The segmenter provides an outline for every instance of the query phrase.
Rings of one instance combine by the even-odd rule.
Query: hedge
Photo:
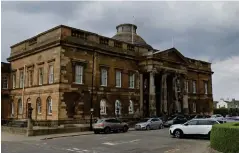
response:
[[[236,122],[232,123],[218,124],[213,126],[211,131],[210,138],[210,143],[212,148],[218,151],[225,153],[239,153],[239,123],[234,123]]]

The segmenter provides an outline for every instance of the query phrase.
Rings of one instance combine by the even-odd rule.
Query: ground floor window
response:
[[[100,114],[102,115],[106,115],[106,99],[105,101],[104,99],[100,101]]]

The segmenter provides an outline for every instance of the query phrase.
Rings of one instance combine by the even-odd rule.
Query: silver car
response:
[[[163,123],[163,121],[159,118],[144,118],[146,119],[142,119],[139,124],[138,122],[135,126],[135,130],[147,130],[156,129],[160,129],[164,128]]]
[[[123,122],[120,121],[120,120],[113,118],[104,118],[106,119],[101,119],[97,120],[97,121],[93,126],[94,133],[97,134],[101,132],[108,133],[113,132],[111,131],[115,132],[124,131],[122,132],[127,132],[129,128],[127,123]]]

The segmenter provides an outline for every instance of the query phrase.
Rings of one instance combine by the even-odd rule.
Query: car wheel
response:
[[[95,134],[99,134],[100,132],[95,130],[94,132]]]
[[[209,132],[207,136],[210,141],[210,133],[212,132]]]
[[[164,125],[162,123],[160,126],[160,129],[163,129],[164,127]]]
[[[150,130],[150,126],[148,124],[146,127],[146,130]]]
[[[107,126],[104,130],[104,133],[107,134],[111,132],[111,129],[108,127]]]
[[[174,136],[177,138],[181,138],[183,136],[183,132],[180,130],[175,130],[174,132]]]
[[[126,126],[123,127],[123,132],[127,132],[128,131],[128,127]]]

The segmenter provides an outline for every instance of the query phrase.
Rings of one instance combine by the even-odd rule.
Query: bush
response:
[[[218,124],[213,126],[211,132],[210,139],[211,147],[216,150],[225,153],[239,153],[239,123],[227,123],[223,124]]]

